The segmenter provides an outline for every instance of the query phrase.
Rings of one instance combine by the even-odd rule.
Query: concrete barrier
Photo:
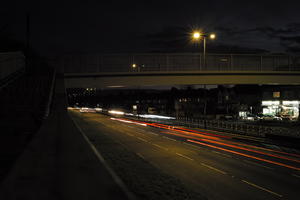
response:
[[[100,161],[98,157],[69,117],[66,110],[66,106],[65,89],[63,83],[63,79],[60,75],[56,80],[55,92],[52,111],[50,115],[45,121],[39,131],[16,162],[10,172],[1,184],[0,191],[0,199],[10,200],[21,199],[39,200],[58,199],[66,200],[113,199],[132,199],[124,185],[120,185],[120,182],[116,182],[115,176],[108,170],[104,160]]]

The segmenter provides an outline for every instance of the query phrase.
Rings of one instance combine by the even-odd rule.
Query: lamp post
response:
[[[193,38],[195,41],[199,41],[202,37],[203,39],[203,65],[205,69],[206,67],[206,38],[208,37],[213,40],[214,39],[216,38],[216,35],[212,33],[210,34],[205,34],[198,32],[200,31],[195,31],[193,34]],[[203,115],[206,116],[207,104],[207,99],[206,88],[206,84],[204,84],[204,102]],[[208,128],[207,127],[206,118],[204,121],[204,129]],[[200,69],[201,71],[201,68]]]
[[[195,41],[199,41],[202,37],[203,39],[203,66],[206,67],[206,38],[208,37],[213,40],[214,39],[216,38],[216,35],[212,33],[210,34],[206,34],[198,32],[200,31],[195,31],[193,34],[193,38]]]

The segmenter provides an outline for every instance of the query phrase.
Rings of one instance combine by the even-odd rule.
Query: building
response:
[[[297,120],[299,116],[300,93],[300,86],[263,86],[262,99],[262,114],[265,115],[277,116],[283,118],[281,119],[290,120]]]

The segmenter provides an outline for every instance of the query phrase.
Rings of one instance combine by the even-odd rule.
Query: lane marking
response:
[[[300,178],[300,176],[295,174],[292,174],[292,176],[299,178]]]
[[[166,148],[162,146],[157,144],[152,144],[157,147],[165,150],[168,151],[168,148]]]
[[[142,154],[138,153],[136,153],[137,155],[143,159],[145,159],[145,158]]]
[[[233,156],[222,153],[220,153],[221,155],[231,158],[233,158]]]
[[[175,153],[178,155],[184,158],[188,159],[192,161],[193,161],[195,160],[191,158],[182,154],[178,153]]]
[[[127,133],[126,134],[130,136],[135,136],[133,134]]]
[[[199,144],[213,148],[219,149],[225,151],[230,152],[234,154],[240,155],[246,157],[258,160],[270,163],[281,166],[296,170],[300,171],[300,168],[296,167],[281,163],[265,159],[257,157],[242,153],[238,152],[223,148],[219,147],[204,143],[192,140],[187,139],[189,140],[186,141],[192,142],[198,144]]]
[[[155,133],[148,131],[143,131],[146,133],[151,134],[157,136],[159,135],[156,133]]]
[[[171,140],[177,142],[177,140],[175,140],[175,139],[164,136],[163,137],[169,140]]]
[[[262,167],[272,170],[274,169],[272,168],[267,166],[257,163],[250,161],[244,159],[243,161],[248,163],[251,164]]]
[[[216,153],[220,155],[232,158],[232,157],[233,156],[229,155],[219,152],[212,150],[213,153]]]
[[[148,141],[142,138],[138,137],[136,138],[145,142],[149,142]]]
[[[202,163],[200,164],[208,168],[218,172],[225,175],[226,173],[227,175],[227,173],[223,171],[209,165]]]
[[[283,197],[284,196],[277,193],[262,187],[250,182],[246,181],[247,180],[242,180],[242,182],[243,182],[254,187],[262,190],[277,196],[279,197]]]
[[[193,149],[198,151],[201,150],[201,151],[204,150],[206,151],[206,149],[202,147],[193,145],[193,144],[187,142],[183,142],[183,144],[187,145],[193,148]]]

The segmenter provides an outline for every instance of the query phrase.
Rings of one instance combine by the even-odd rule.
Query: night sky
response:
[[[208,52],[225,52],[237,49],[252,49],[259,51],[265,50],[272,53],[289,52],[295,53],[300,52],[300,4],[295,1],[261,1],[252,0],[248,1],[164,1],[108,1],[104,3],[100,1],[58,1],[45,0],[41,1],[11,1],[1,2],[0,13],[0,40],[5,41],[16,40],[23,43],[25,39],[26,13],[30,13],[31,25],[31,45],[32,49],[42,55],[52,54],[81,53],[164,52],[186,52],[195,51],[196,47],[189,40],[190,32],[194,29],[200,28],[207,32],[213,32],[217,34],[217,40],[208,42]]]

